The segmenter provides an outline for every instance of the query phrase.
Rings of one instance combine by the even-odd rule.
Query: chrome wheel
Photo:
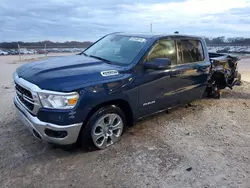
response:
[[[96,122],[93,127],[92,130],[91,136],[94,144],[95,144],[95,146],[101,149],[103,149],[117,142],[119,139],[122,133],[124,124],[122,118],[117,114],[106,114],[102,116],[96,121]]]

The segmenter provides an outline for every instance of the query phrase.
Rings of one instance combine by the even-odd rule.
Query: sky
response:
[[[150,23],[152,23],[153,32],[158,33],[171,33],[178,31],[183,34],[190,34],[211,37],[220,36],[233,37],[237,36],[244,37],[250,37],[250,0],[139,0],[43,0],[0,0],[0,41],[32,41],[50,40],[59,42],[76,40],[79,41],[94,41],[106,34],[114,32],[130,32],[137,33],[150,31]]]

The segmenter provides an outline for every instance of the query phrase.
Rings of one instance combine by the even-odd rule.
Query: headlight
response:
[[[47,108],[56,109],[70,109],[74,108],[77,103],[79,96],[77,92],[66,94],[68,93],[56,93],[58,92],[53,93],[49,93],[45,92],[47,93],[38,93],[40,100],[43,106],[43,107]]]

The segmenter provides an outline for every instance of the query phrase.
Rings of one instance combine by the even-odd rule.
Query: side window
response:
[[[171,64],[176,64],[177,60],[177,55],[176,51],[175,42],[174,40],[160,40],[151,50],[148,55],[146,59],[146,61],[150,61],[154,59],[155,58],[169,58],[171,60]]]
[[[181,63],[190,63],[194,62],[203,61],[204,59],[204,54],[202,46],[202,43],[198,40],[189,40],[184,39],[186,40],[180,40],[178,43],[178,50],[179,56],[181,59]]]

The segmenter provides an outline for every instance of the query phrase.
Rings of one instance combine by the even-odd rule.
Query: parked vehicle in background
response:
[[[18,55],[19,54],[18,50],[12,49],[11,49],[7,51],[10,55]]]
[[[8,55],[8,52],[1,50],[0,51],[0,55]]]
[[[38,54],[47,54],[48,52],[47,51],[43,49],[40,49],[35,52]]]
[[[25,48],[20,48],[22,49],[18,49],[20,50],[20,54],[33,54],[33,52],[28,50]]]
[[[50,142],[63,145],[71,144],[78,142],[84,147],[91,149],[95,148],[103,149],[119,141],[126,126],[132,125],[138,120],[155,113],[185,104],[202,97],[205,91],[214,92],[214,88],[218,88],[227,74],[217,76],[217,71],[221,66],[210,62],[215,57],[208,53],[206,44],[204,39],[200,37],[184,35],[164,35],[113,33],[102,38],[78,55],[56,58],[24,65],[18,68],[14,74],[14,80],[17,95],[14,100],[15,105],[22,121],[31,131],[35,137]],[[231,85],[238,78],[238,74],[230,74],[230,79]],[[227,71],[226,65],[220,71]],[[212,84],[212,89],[206,89]]]

